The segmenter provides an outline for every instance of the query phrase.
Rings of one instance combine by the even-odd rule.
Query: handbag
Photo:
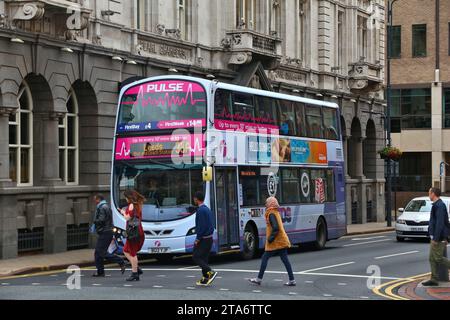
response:
[[[139,225],[140,227],[140,220],[137,216],[136,212],[134,209],[134,214],[132,218],[128,220],[126,228],[127,237],[126,237],[128,241],[137,242],[140,240]]]

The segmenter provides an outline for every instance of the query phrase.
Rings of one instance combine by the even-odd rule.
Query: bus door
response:
[[[216,168],[215,173],[216,201],[217,223],[218,241],[219,239],[219,247],[223,248],[224,247],[228,248],[235,245],[239,245],[239,215],[237,191],[237,175],[236,168]]]

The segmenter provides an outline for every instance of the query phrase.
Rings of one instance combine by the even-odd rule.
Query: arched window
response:
[[[10,179],[19,186],[31,186],[33,183],[33,159],[32,155],[33,137],[33,118],[32,120],[33,102],[31,92],[27,84],[24,82],[20,88],[18,96],[18,104],[19,108],[15,114],[10,116],[9,123],[9,147],[10,153],[9,157],[10,171]]]
[[[67,108],[67,112],[64,117],[60,119],[59,124],[59,165],[60,177],[62,181],[69,185],[74,185],[78,184],[78,174],[79,170],[78,161],[79,156],[78,153],[79,149],[78,128],[78,104],[75,93],[71,90],[66,104]]]

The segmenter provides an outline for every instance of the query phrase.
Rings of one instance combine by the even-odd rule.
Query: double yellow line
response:
[[[430,275],[430,273],[425,273],[408,278],[391,281],[374,288],[373,293],[379,296],[392,300],[411,300],[407,298],[394,293],[395,290],[406,284],[413,282]]]

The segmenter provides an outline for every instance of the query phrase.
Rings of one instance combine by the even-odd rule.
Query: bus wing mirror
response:
[[[202,174],[203,180],[204,182],[208,182],[212,181],[213,176],[212,171],[212,167],[210,166],[206,166],[208,167],[204,167],[203,170]]]

